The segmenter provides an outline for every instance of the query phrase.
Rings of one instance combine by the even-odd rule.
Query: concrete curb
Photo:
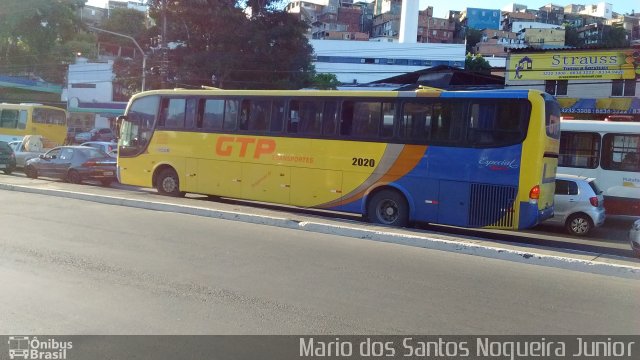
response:
[[[76,192],[63,190],[34,188],[26,186],[0,183],[0,189],[61,197],[94,202],[105,204],[184,214],[279,227],[304,231],[349,237],[457,253],[530,264],[632,279],[640,279],[640,267],[636,267],[560,256],[539,254],[532,252],[506,249],[490,246],[432,238],[431,237],[364,229],[353,227],[305,221],[301,222],[285,218],[249,214],[245,213],[150,201],[129,199],[119,197]]]

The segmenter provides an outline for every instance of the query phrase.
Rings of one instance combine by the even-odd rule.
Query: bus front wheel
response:
[[[180,191],[179,183],[179,179],[177,173],[172,169],[164,169],[159,173],[156,183],[156,187],[159,193],[163,195],[169,196],[176,197],[184,196],[184,193]]]
[[[406,200],[403,195],[396,191],[390,190],[383,190],[374,194],[369,201],[367,207],[367,214],[369,222],[380,224],[401,227],[407,226],[409,221],[409,208]]]

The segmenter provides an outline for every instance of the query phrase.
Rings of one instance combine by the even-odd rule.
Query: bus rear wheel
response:
[[[367,209],[367,214],[369,222],[392,226],[403,227],[407,226],[409,222],[409,208],[405,197],[397,191],[389,190],[383,190],[374,194],[368,202]]]
[[[172,169],[164,169],[159,173],[156,183],[156,187],[158,192],[163,195],[175,197],[180,197],[185,195],[185,193],[180,191],[179,183],[179,179],[177,173]]]

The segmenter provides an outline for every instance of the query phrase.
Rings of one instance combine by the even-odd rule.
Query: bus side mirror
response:
[[[120,126],[120,125],[123,121],[127,120],[127,117],[125,115],[121,115],[117,117],[116,118],[116,125],[119,126]]]

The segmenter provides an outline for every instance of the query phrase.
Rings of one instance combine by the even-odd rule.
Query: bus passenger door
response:
[[[302,168],[294,167],[291,173],[291,204],[296,206],[307,207],[315,207],[319,205],[339,200],[342,196],[342,172],[330,170]]]
[[[205,194],[240,198],[242,193],[242,163],[233,161],[203,160],[198,160],[198,192]]]
[[[439,202],[438,211],[438,223],[457,226],[468,226],[469,199],[470,194],[469,187],[469,183],[458,181],[450,181],[444,180],[440,182]]]
[[[264,165],[249,163],[243,163],[242,174],[242,198],[253,200],[270,202],[284,204],[289,204],[291,183],[290,168],[284,166]]]

